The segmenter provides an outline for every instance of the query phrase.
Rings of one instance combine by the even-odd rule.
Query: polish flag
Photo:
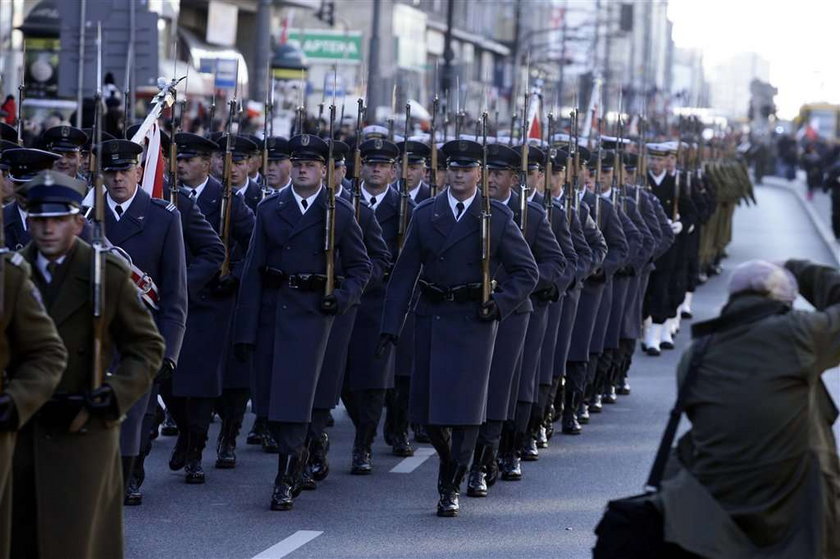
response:
[[[165,165],[161,145],[161,139],[160,130],[157,122],[155,120],[150,127],[144,139],[146,151],[145,159],[143,165],[143,172],[141,184],[142,189],[153,198],[163,198],[163,174]]]
[[[543,136],[541,126],[541,97],[535,93],[532,93],[529,104],[528,125],[527,138],[532,139],[541,140]]]

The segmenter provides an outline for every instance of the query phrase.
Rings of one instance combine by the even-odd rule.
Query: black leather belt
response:
[[[278,269],[266,266],[262,270],[263,286],[271,288],[276,288],[285,287],[305,291],[323,291],[326,285],[327,277],[323,274],[312,274],[306,273],[288,274]],[[340,276],[335,276],[335,288],[339,287],[342,279]]]
[[[447,302],[461,303],[468,302],[480,302],[482,298],[482,283],[473,283],[450,286],[442,286],[420,279],[418,283],[422,294],[432,302],[436,303]]]

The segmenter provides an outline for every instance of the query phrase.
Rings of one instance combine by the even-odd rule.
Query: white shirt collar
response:
[[[47,267],[50,262],[39,250],[36,257],[36,266],[40,273],[47,283],[51,283],[52,279],[52,276]],[[65,254],[55,260],[57,265],[61,265],[65,260],[67,255]]]
[[[610,187],[605,190],[604,189],[601,193],[602,198],[607,199],[609,199],[612,191],[612,188]]]
[[[186,191],[185,193],[189,196],[194,190],[195,192],[193,198],[197,198],[201,196],[202,193],[209,181],[209,175],[202,183],[195,187],[183,186],[182,185],[182,189]]]
[[[450,190],[447,190],[447,197],[451,210],[457,221],[459,220],[458,215],[458,210],[456,206],[460,201],[453,197]],[[461,215],[462,218],[465,213],[470,206],[477,194],[478,190],[476,189],[471,197],[463,201],[464,209]]]
[[[416,201],[416,198],[423,184],[422,180],[416,187],[408,192],[408,193],[410,197],[413,201]]]
[[[378,206],[386,196],[388,192],[388,189],[379,194],[374,195],[369,192],[365,187],[364,182],[362,185],[361,192],[364,200],[368,203],[372,210],[376,210]],[[375,199],[375,203],[371,201]]]
[[[340,183],[336,188],[335,195],[336,197],[340,197],[342,195],[343,191],[343,187]]]
[[[294,188],[291,188],[291,191],[300,209],[302,214],[305,214],[313,205],[320,192],[320,190],[314,194],[307,198],[303,198],[296,192]],[[305,199],[307,203],[305,207],[302,203]]]
[[[529,197],[528,198],[528,202],[533,201],[534,198],[537,193],[537,190],[535,189],[529,189],[530,193]]]
[[[116,213],[116,207],[119,205],[122,209],[122,216],[126,213],[141,187],[138,184],[134,194],[126,201],[120,204],[119,204],[111,198],[110,193],[106,197],[107,203],[114,215],[116,220],[119,221],[122,217]]]
[[[665,170],[658,175],[656,175],[651,172],[649,173],[652,178],[658,187],[661,183],[667,175],[667,171]]]
[[[243,187],[235,187],[236,194],[239,195],[244,196],[246,191],[250,184],[250,179],[247,179]]]
[[[504,205],[508,205],[513,194],[509,193],[508,197],[504,200],[500,202],[504,204]]]
[[[27,222],[28,214],[19,204],[16,204],[17,209],[21,218],[22,224],[24,231],[28,231],[28,226]]]

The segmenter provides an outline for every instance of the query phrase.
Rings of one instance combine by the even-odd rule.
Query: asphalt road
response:
[[[219,425],[214,423],[204,462],[208,482],[204,486],[185,485],[182,473],[170,472],[166,464],[175,438],[159,437],[147,464],[143,506],[125,509],[126,555],[130,558],[175,557],[181,558],[324,557],[370,558],[381,557],[588,557],[594,541],[593,531],[608,500],[641,491],[675,394],[674,367],[689,338],[687,326],[677,338],[677,348],[656,359],[636,353],[630,375],[632,393],[593,418],[581,437],[555,435],[536,463],[523,463],[524,479],[519,482],[497,482],[486,499],[461,498],[461,515],[453,520],[435,517],[437,461],[428,445],[419,445],[429,457],[417,467],[390,454],[380,437],[374,445],[374,475],[350,476],[351,424],[343,410],[335,410],[336,425],[330,431],[332,473],[315,491],[302,493],[291,512],[273,512],[268,509],[277,457],[262,453],[257,447],[240,445],[236,470],[214,470],[215,439]],[[802,207],[790,190],[763,186],[757,190],[759,206],[738,208],[734,236],[724,273],[700,288],[694,300],[695,321],[713,317],[725,300],[727,275],[738,263],[755,258],[779,260],[794,256],[835,264]],[[840,376],[833,370],[826,378],[836,398],[840,399]],[[410,473],[391,473],[396,465]],[[245,423],[249,427],[253,417],[249,414]]]

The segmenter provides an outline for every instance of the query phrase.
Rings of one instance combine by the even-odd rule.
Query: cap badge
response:
[[[310,136],[307,134],[303,134],[301,140],[301,145],[304,146],[308,146],[310,143]]]
[[[467,145],[466,141],[462,140],[459,140],[458,146],[458,150],[462,152],[468,151],[467,150]]]
[[[374,148],[378,150],[383,148],[383,140],[378,138],[374,140]]]
[[[62,126],[61,129],[61,135],[64,139],[65,138],[69,137],[70,133],[69,127],[67,126]]]

